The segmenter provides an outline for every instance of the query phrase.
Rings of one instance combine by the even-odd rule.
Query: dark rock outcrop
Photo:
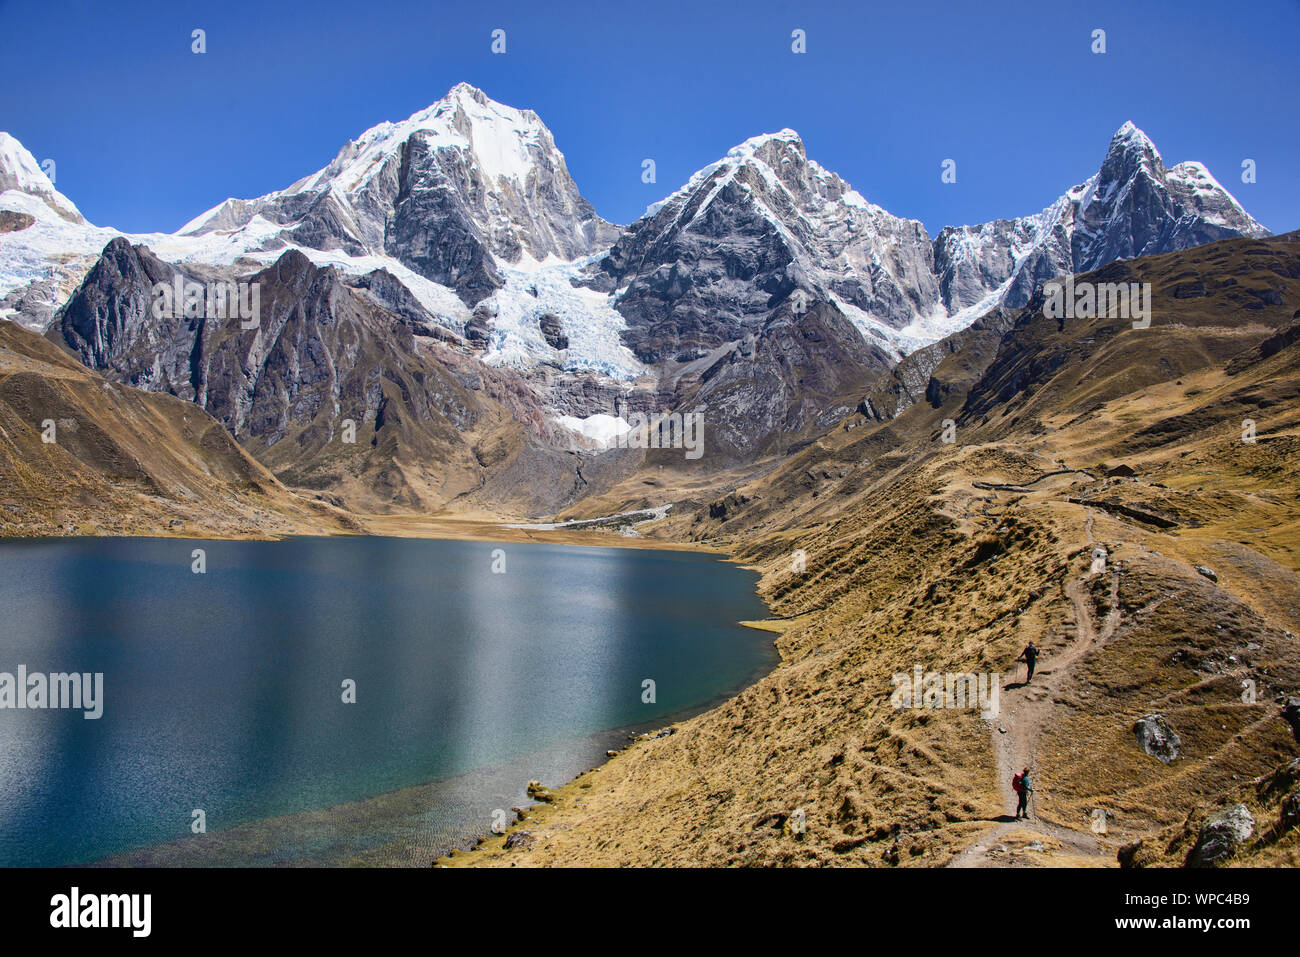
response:
[[[1179,757],[1181,749],[1181,740],[1166,717],[1160,714],[1151,714],[1137,721],[1133,727],[1137,743],[1142,750],[1166,764],[1170,763]]]
[[[75,295],[59,313],[48,337],[72,350],[83,363],[122,382],[191,400],[215,417],[247,449],[285,481],[298,487],[349,490],[372,507],[436,505],[483,487],[484,456],[504,475],[520,455],[535,463],[514,472],[521,486],[499,491],[523,503],[546,501],[559,505],[574,483],[572,464],[566,482],[538,463],[537,457],[563,457],[536,444],[523,423],[543,432],[546,420],[534,397],[506,372],[484,368],[422,336],[423,314],[385,274],[372,274],[349,285],[335,269],[318,267],[293,249],[267,268],[239,280],[259,289],[258,326],[246,330],[238,319],[154,318],[150,307],[152,282],[172,282],[176,269],[120,239],[112,241]],[[534,489],[522,477],[534,472],[547,478]]]
[[[568,349],[569,339],[564,333],[563,323],[559,317],[552,313],[545,313],[539,319],[539,326],[543,336],[548,344],[557,351]]]
[[[1282,717],[1289,725],[1298,743],[1300,743],[1300,698],[1291,697],[1287,699],[1282,709]]]
[[[1203,823],[1197,840],[1185,863],[1189,867],[1205,867],[1214,865],[1228,859],[1255,834],[1255,822],[1248,808],[1244,804],[1238,803],[1229,806],[1213,814]]]

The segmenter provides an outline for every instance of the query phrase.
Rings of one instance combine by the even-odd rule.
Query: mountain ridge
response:
[[[627,423],[619,418],[597,443],[587,435],[586,420],[617,411],[699,413],[717,439],[696,468],[726,468],[787,450],[813,438],[830,418],[857,405],[911,354],[912,379],[926,379],[939,353],[925,348],[1000,307],[1015,308],[1047,279],[1123,258],[1264,231],[1198,163],[1165,168],[1153,143],[1130,122],[1115,133],[1099,172],[1035,216],[946,229],[932,239],[921,222],[892,215],[813,160],[792,128],[750,138],[699,171],[635,222],[623,228],[601,220],[578,190],[549,131],[534,112],[505,106],[460,83],[445,97],[401,122],[379,124],[346,145],[319,171],[255,200],[226,200],[175,233],[127,239],[193,281],[255,281],[290,251],[339,274],[340,294],[294,306],[317,318],[294,333],[308,338],[283,348],[334,355],[327,327],[338,307],[350,316],[356,293],[378,308],[358,375],[403,380],[420,358],[405,342],[428,343],[464,376],[477,369],[483,381],[514,382],[524,398],[511,404],[530,443],[588,457],[601,453]],[[113,247],[115,232],[66,222],[27,193],[9,190],[0,199],[35,219],[6,235],[1,273],[39,272],[40,278],[0,298],[0,315],[27,316],[101,372],[144,387],[198,398],[182,361],[207,334],[181,323],[150,319],[140,283],[88,280]],[[234,412],[222,421],[265,456],[287,427],[283,409],[250,432]],[[275,371],[280,395],[312,394],[309,361]],[[419,375],[417,407],[439,405],[438,375]],[[400,486],[383,487],[400,503],[442,501],[445,497]],[[84,344],[130,338],[116,360]],[[896,414],[917,392],[906,388],[879,407]],[[283,461],[276,466],[293,476],[309,463]],[[266,391],[260,366],[245,388]],[[540,494],[523,498],[560,505],[566,498]],[[363,420],[377,427],[381,421],[369,407]],[[301,406],[294,414],[304,426],[311,415]]]
[[[459,82],[445,97],[399,122],[382,121],[342,147],[328,165],[284,188],[253,199],[228,199],[190,221],[174,234],[148,234],[178,240],[226,235],[226,249],[219,257],[214,249],[181,242],[160,254],[226,262],[258,250],[269,255],[291,241],[318,252],[385,254],[454,291],[471,307],[501,286],[496,260],[516,266],[526,253],[533,262],[554,255],[568,262],[598,253],[721,168],[750,166],[735,162],[780,142],[790,143],[817,183],[829,183],[831,199],[919,231],[932,248],[931,278],[912,271],[900,290],[912,306],[905,318],[895,291],[874,297],[857,287],[858,300],[876,308],[851,317],[860,328],[881,332],[918,322],[912,341],[897,343],[907,352],[938,339],[997,303],[989,298],[1016,273],[1027,278],[1006,291],[1013,306],[1023,304],[1025,288],[1068,261],[1073,271],[1102,265],[1105,247],[1049,257],[1050,267],[1036,260],[1028,270],[1019,262],[989,263],[989,244],[1005,246],[1074,196],[1085,212],[1093,198],[1087,187],[1107,174],[1107,163],[1123,155],[1116,144],[1163,164],[1151,141],[1129,120],[1116,132],[1100,172],[1035,214],[969,226],[946,226],[931,240],[919,221],[897,216],[869,202],[840,177],[808,159],[801,139],[793,129],[751,137],[697,172],[628,227],[618,227],[600,218],[576,189],[552,135],[533,111],[503,106],[468,84]],[[455,226],[465,243],[447,248],[423,245],[395,222],[391,239],[374,217],[374,204],[390,203],[395,162],[402,146],[427,134],[433,153],[457,154],[459,181],[451,184],[447,170],[436,171],[441,192],[475,192],[472,171],[480,165],[494,184],[516,184],[539,171],[571,222],[556,232],[554,216],[539,223],[520,213],[504,227],[489,230],[483,221],[488,210],[442,210],[436,202],[423,210],[424,218]],[[1185,205],[1220,195],[1205,224],[1255,236],[1267,233],[1199,162],[1184,162],[1168,170]],[[1185,224],[1164,242],[1197,243],[1223,237]],[[1160,251],[1150,244],[1115,244],[1111,257]],[[818,265],[834,262],[840,250],[833,250]],[[1037,223],[1037,232],[1051,233],[1047,223]],[[853,295],[839,297],[853,306]]]

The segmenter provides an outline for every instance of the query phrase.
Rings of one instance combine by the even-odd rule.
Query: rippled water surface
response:
[[[0,864],[50,865],[98,861],[186,864],[427,863],[432,854],[489,827],[494,810],[521,803],[530,777],[555,785],[594,764],[628,731],[697,710],[744,686],[776,663],[769,636],[736,623],[765,616],[752,573],[708,555],[667,551],[361,537],[229,542],[141,539],[59,539],[0,543],[0,673],[103,673],[103,716],[87,721],[81,711],[0,708]],[[206,551],[206,574],[192,572],[194,548]],[[204,811],[208,834],[193,835],[194,810]],[[655,703],[643,703],[644,680],[655,681]],[[504,550],[505,573],[493,573],[494,549]],[[344,703],[344,681],[355,682],[355,703]]]

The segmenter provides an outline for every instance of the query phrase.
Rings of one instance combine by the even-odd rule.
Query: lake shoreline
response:
[[[546,748],[502,765],[476,769],[436,780],[319,808],[250,819],[213,832],[144,845],[68,866],[94,868],[207,867],[432,867],[451,856],[467,853],[481,843],[483,829],[455,827],[431,834],[425,843],[390,842],[373,847],[358,847],[289,860],[272,850],[268,836],[314,828],[352,827],[361,830],[373,825],[376,814],[391,817],[399,811],[413,817],[430,804],[431,797],[465,782],[480,781],[516,768],[514,778],[524,783],[539,776],[529,769],[544,763],[552,749]],[[576,762],[588,766],[571,774],[563,783],[547,790],[555,794],[599,770],[609,759],[599,760],[607,750],[623,751],[665,728],[672,728],[712,710],[760,680],[768,671],[761,670],[749,676],[740,686],[716,696],[713,700],[652,721],[607,728],[586,736],[584,743],[591,746],[592,760]],[[547,803],[533,800],[520,791],[513,806],[531,814],[547,807]],[[251,863],[247,860],[253,848],[262,848],[263,862]],[[519,820],[517,813],[511,813],[510,825]],[[570,750],[572,741],[562,746]]]
[[[114,851],[103,857],[85,858],[80,866],[280,866],[302,864],[309,866],[429,866],[438,854],[469,847],[475,837],[488,830],[487,823],[458,826],[454,834],[444,824],[411,825],[421,807],[413,796],[437,797],[447,791],[448,778],[433,778],[423,783],[334,804],[234,822],[209,836],[140,844],[133,850]],[[695,704],[645,721],[622,722],[588,736],[602,739],[598,749],[573,738],[581,759],[575,764],[570,753],[562,761],[538,760],[519,771],[505,790],[504,808],[529,805],[522,786],[535,778],[549,784],[574,781],[601,765],[608,752],[625,750],[639,733],[670,727],[717,708],[770,673],[780,659],[770,643],[755,635],[747,641],[762,641],[767,650],[749,666],[753,670],[737,669],[738,682]],[[408,539],[413,547],[417,541],[510,542],[568,550],[619,547],[628,551],[671,553],[697,554],[737,568],[743,567],[716,547],[665,547],[661,540],[587,531],[550,530],[510,539],[493,538],[494,525],[477,520],[451,529],[443,522],[435,528],[422,521],[413,535],[287,535],[275,542],[372,540],[378,542]],[[753,580],[746,589],[753,605],[723,619],[738,631],[753,628],[769,610]],[[89,542],[138,537],[114,536],[48,536],[7,539],[13,546]],[[327,849],[314,844],[336,819],[340,832]],[[177,535],[151,536],[166,549],[173,541],[204,541]],[[388,842],[376,839],[396,831],[402,836]],[[263,539],[219,540],[231,545]],[[466,773],[486,778],[487,767]],[[288,837],[281,851],[277,849],[277,836]],[[569,539],[561,542],[537,541],[540,537]],[[457,535],[436,534],[450,530],[462,533]],[[685,619],[697,623],[696,612]]]
[[[280,533],[252,534],[213,527],[167,527],[145,526],[128,531],[103,534],[13,535],[0,526],[0,542],[53,541],[74,539],[145,538],[222,541],[282,541],[297,538],[335,538],[366,537],[509,543],[562,544],[581,546],[685,551],[730,556],[726,550],[698,543],[682,542],[644,535],[626,536],[611,531],[588,529],[546,529],[513,527],[519,520],[473,513],[449,515],[400,514],[396,515],[373,515],[349,513],[357,524],[355,528],[305,527]]]

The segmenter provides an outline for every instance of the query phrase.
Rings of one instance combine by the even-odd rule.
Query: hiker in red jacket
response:
[[[1018,821],[1023,815],[1026,819],[1029,815],[1027,805],[1030,793],[1034,790],[1030,783],[1029,768],[1025,767],[1021,773],[1014,775],[1012,783],[1013,789],[1019,797],[1015,817]]]

